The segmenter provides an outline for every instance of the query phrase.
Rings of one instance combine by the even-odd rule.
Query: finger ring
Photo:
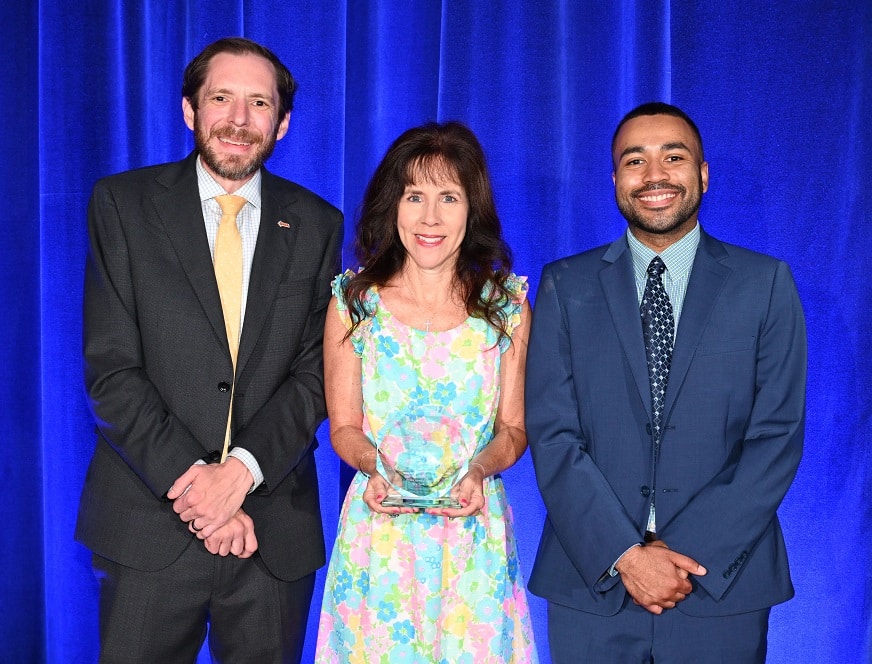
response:
[[[197,528],[195,524],[195,520],[192,520],[188,523],[195,532],[199,532],[204,528]]]
[[[396,514],[389,514],[389,517],[392,519],[394,519],[398,517],[400,515]]]

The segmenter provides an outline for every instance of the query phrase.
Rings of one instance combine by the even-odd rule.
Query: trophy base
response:
[[[395,494],[390,494],[381,502],[382,506],[389,507],[405,507],[422,509],[435,508],[446,508],[459,509],[462,507],[459,502],[449,496],[443,497],[412,497]]]

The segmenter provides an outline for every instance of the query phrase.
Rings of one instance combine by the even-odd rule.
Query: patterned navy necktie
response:
[[[672,306],[662,283],[662,273],[667,269],[660,256],[654,256],[647,269],[648,276],[640,308],[648,369],[651,397],[652,434],[656,453],[662,437],[665,394],[667,385],[672,356],[674,332],[674,320]]]

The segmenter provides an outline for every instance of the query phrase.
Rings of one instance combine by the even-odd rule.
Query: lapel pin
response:
[[[279,221],[277,225],[281,228],[290,228],[290,224],[284,221]]]

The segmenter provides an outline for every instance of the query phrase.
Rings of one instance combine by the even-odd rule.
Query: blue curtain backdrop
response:
[[[269,167],[319,193],[346,212],[349,233],[366,180],[392,138],[424,120],[463,119],[478,133],[489,156],[500,211],[520,274],[530,275],[534,291],[543,262],[610,241],[626,227],[614,204],[608,141],[622,113],[652,98],[673,102],[688,111],[702,129],[712,180],[700,217],[707,231],[720,238],[784,258],[793,268],[807,313],[810,345],[807,446],[799,474],[781,509],[798,596],[772,613],[769,662],[864,663],[872,662],[872,562],[869,527],[872,522],[872,379],[869,274],[872,268],[869,216],[872,180],[872,8],[867,0],[704,3],[693,0],[380,0],[51,1],[11,0],[0,5],[5,149],[0,164],[0,190],[4,199],[0,269],[1,422],[0,489],[5,520],[0,551],[0,662],[92,662],[97,652],[97,596],[88,553],[72,539],[78,496],[95,440],[82,389],[80,311],[87,201],[95,178],[129,168],[182,158],[193,144],[182,120],[179,91],[182,68],[205,44],[226,35],[244,35],[272,47],[299,78],[300,90],[288,137],[281,141]],[[527,457],[506,475],[520,541],[523,570],[529,572],[544,514]],[[319,455],[325,525],[332,539],[340,501],[340,468],[323,431]],[[535,628],[543,661],[548,662],[544,606],[534,597]],[[310,657],[317,620],[317,597],[310,625]]]

